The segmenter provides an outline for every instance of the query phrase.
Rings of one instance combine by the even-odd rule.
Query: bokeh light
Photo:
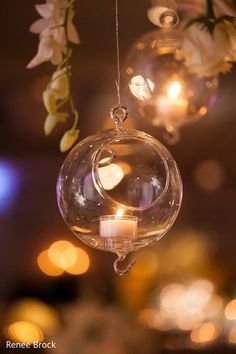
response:
[[[199,344],[211,342],[215,340],[219,335],[219,329],[216,324],[210,322],[206,322],[193,329],[191,333],[191,339],[193,343],[195,343]]]
[[[15,199],[16,195],[19,185],[19,174],[15,166],[4,160],[0,160],[0,214],[4,214],[3,213],[8,211]]]
[[[234,299],[230,301],[227,305],[225,309],[225,315],[228,320],[236,320],[236,299]]]
[[[65,269],[69,268],[74,266],[77,260],[77,252],[76,248],[73,244],[68,241],[61,240],[56,242],[52,244],[48,250],[48,254],[51,261],[54,265],[60,268]]]
[[[138,322],[141,324],[146,326],[150,328],[156,329],[160,331],[169,331],[175,328],[175,324],[172,323],[174,322],[169,321],[159,312],[152,309],[144,309],[139,312],[138,318]]]
[[[214,286],[211,281],[204,279],[198,279],[187,285],[175,282],[175,283],[166,284],[162,289],[155,290],[151,301],[152,307],[144,312],[140,312],[140,317],[147,326],[151,322],[151,328],[155,328],[162,331],[168,331],[175,328],[181,331],[190,331],[211,318],[218,315],[223,306],[223,299],[214,293]]]
[[[236,327],[235,325],[232,329],[231,327],[228,337],[228,342],[232,344],[235,344],[236,346]]]
[[[90,264],[90,260],[88,254],[83,250],[79,248],[76,248],[77,256],[77,258],[75,264],[71,267],[66,268],[66,272],[72,275],[80,275],[85,273],[88,271]]]
[[[187,303],[189,308],[191,312],[198,312],[204,309],[205,307],[209,302],[213,293],[214,288],[213,284],[209,281],[205,280],[200,280],[193,282],[189,287],[185,295],[186,300],[185,303]]]
[[[41,252],[38,257],[37,260],[38,265],[41,271],[47,275],[53,277],[61,276],[64,272],[64,269],[61,268],[54,265],[51,261],[48,254],[48,250],[44,250],[46,251]]]
[[[33,343],[34,341],[38,342],[42,342],[44,339],[44,335],[41,329],[36,325],[32,323],[24,321],[19,321],[13,323],[7,327],[5,329],[5,333],[8,338],[15,342],[26,343]]]
[[[207,160],[202,162],[195,168],[194,175],[194,180],[197,185],[201,188],[208,191],[215,191],[221,187],[223,185],[225,177],[225,172],[222,166],[218,161],[214,160]]]
[[[177,283],[173,283],[168,285],[164,287],[160,294],[160,307],[161,311],[165,317],[174,317],[178,316],[179,309],[182,308],[186,291],[186,290],[185,286]]]
[[[138,315],[138,322],[141,324],[146,326],[150,328],[154,328],[154,320],[156,315],[156,311],[152,309],[148,308],[140,311]]]
[[[45,250],[38,255],[37,262],[39,267],[42,272],[49,276],[55,277],[63,275],[65,272],[71,275],[81,275],[87,272],[90,265],[90,261],[89,256],[86,251],[76,247],[68,241],[61,240],[53,243],[48,250]]]
[[[161,312],[156,312],[156,314],[154,318],[154,324],[153,328],[154,328],[160,331],[168,331],[173,330],[176,326],[175,322],[171,321],[167,318],[165,318]]]
[[[204,315],[202,311],[200,311],[194,314],[190,313],[187,311],[177,318],[177,325],[180,330],[184,331],[188,331],[192,330],[195,326],[199,325],[204,319]]]
[[[216,294],[213,294],[209,302],[205,308],[205,316],[209,318],[212,317],[216,316],[222,310],[224,301],[223,298]]]
[[[50,306],[39,300],[30,298],[20,300],[13,304],[9,310],[7,318],[8,323],[25,322],[33,324],[41,329],[41,330],[46,332],[51,331],[58,327],[59,323],[57,312]]]

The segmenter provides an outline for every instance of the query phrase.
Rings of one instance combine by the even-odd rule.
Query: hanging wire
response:
[[[120,80],[121,76],[120,71],[120,54],[119,35],[119,7],[118,0],[115,0],[115,7],[116,5],[115,13],[116,21],[115,19],[116,27],[116,47],[117,65],[117,76],[116,85],[117,91],[118,105],[122,104],[121,103],[120,88]]]
[[[114,121],[118,129],[121,129],[124,122],[127,118],[129,113],[127,107],[121,104],[121,98],[120,89],[121,83],[120,85],[121,80],[120,63],[120,54],[119,33],[119,11],[118,0],[115,0],[115,23],[116,43],[116,47],[117,67],[117,79],[115,82],[116,87],[117,91],[117,103],[111,110],[111,117]]]

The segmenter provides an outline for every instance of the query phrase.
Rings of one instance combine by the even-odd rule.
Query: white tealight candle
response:
[[[125,215],[124,215],[117,213],[117,215],[107,215],[100,217],[100,236],[102,237],[113,238],[115,237],[120,238],[127,238],[132,239],[136,237],[137,236],[137,232],[138,218],[133,216]]]
[[[159,97],[156,103],[157,107],[158,115],[160,116],[167,117],[170,121],[174,121],[178,124],[178,121],[182,122],[184,117],[187,115],[188,109],[188,100],[183,97],[179,97],[182,89],[182,87],[180,83],[181,82],[175,81],[170,84],[166,97],[165,95]]]
[[[180,119],[186,116],[188,109],[188,103],[186,99],[182,98],[172,98],[164,96],[160,96],[157,102],[157,107],[159,115],[167,116],[167,115],[171,117],[172,118]]]

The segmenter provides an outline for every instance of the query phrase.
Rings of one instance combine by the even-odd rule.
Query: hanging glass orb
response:
[[[157,242],[170,228],[174,222],[180,209],[182,197],[182,186],[180,174],[174,159],[165,147],[154,138],[141,131],[130,129],[113,129],[102,131],[81,141],[68,155],[59,174],[57,186],[57,195],[60,211],[65,221],[73,233],[86,244],[100,250],[116,253],[119,257],[115,263],[115,269],[118,274],[124,274],[133,266],[134,261],[124,270],[119,269],[119,262],[124,260],[127,254]]]
[[[183,126],[196,121],[206,114],[216,101],[218,84],[218,78],[201,78],[195,74],[190,73],[181,58],[181,44],[184,32],[180,30],[157,29],[142,36],[134,45],[128,57],[125,73],[127,104],[132,112],[140,116],[154,126],[162,126],[169,133],[168,138],[174,142],[178,134],[178,130]]]

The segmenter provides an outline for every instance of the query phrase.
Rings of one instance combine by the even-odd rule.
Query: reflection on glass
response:
[[[105,190],[111,190],[115,188],[122,180],[124,177],[124,172],[121,166],[114,163],[111,163],[106,166],[98,168],[99,176],[100,180],[102,185]]]
[[[130,83],[129,86],[130,90],[135,97],[141,101],[147,100],[151,98],[152,97],[152,93],[154,90],[155,85],[154,84],[150,79],[146,79],[141,75],[137,75],[132,78]]]

